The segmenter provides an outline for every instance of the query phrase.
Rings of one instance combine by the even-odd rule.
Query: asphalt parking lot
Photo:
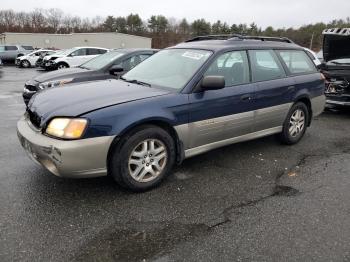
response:
[[[56,177],[31,161],[22,149],[16,137],[16,123],[25,110],[21,95],[24,82],[40,72],[35,69],[18,69],[14,67],[3,67],[0,78],[0,261],[350,261],[350,110],[329,110],[314,120],[303,140],[296,146],[283,146],[273,137],[229,146],[187,160],[158,188],[142,194],[131,193],[118,188],[111,178],[71,180]]]

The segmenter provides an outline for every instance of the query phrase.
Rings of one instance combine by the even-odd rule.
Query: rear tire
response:
[[[145,125],[137,128],[121,138],[117,145],[112,148],[111,155],[109,158],[109,172],[117,183],[123,187],[136,192],[142,192],[158,186],[169,173],[175,161],[175,144],[173,139],[164,129],[151,125]]]
[[[283,125],[283,129],[279,136],[282,143],[289,145],[295,144],[299,142],[305,134],[309,120],[309,111],[306,105],[301,102],[297,102],[299,103],[294,104],[290,110]]]

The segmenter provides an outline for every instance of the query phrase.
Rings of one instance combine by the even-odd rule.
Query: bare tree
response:
[[[61,24],[63,15],[63,11],[59,9],[55,8],[53,8],[46,11],[46,19],[49,27],[51,27],[54,33],[58,33],[57,32]]]
[[[42,32],[44,28],[45,28],[47,24],[46,19],[43,13],[43,10],[41,9],[35,9],[34,11],[30,13],[31,20],[31,24],[34,32]]]

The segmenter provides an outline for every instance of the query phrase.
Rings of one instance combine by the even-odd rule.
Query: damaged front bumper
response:
[[[69,141],[56,139],[46,136],[34,127],[26,117],[22,117],[17,124],[17,135],[22,146],[31,158],[36,162],[42,165],[52,173],[57,176],[76,178],[105,176],[107,173],[107,157],[109,148],[114,138],[115,137],[110,136],[76,140],[71,140]]]
[[[330,105],[346,106],[350,106],[350,84],[348,80],[344,77],[330,77],[332,78],[327,78],[326,83],[325,96],[326,94],[326,103]]]

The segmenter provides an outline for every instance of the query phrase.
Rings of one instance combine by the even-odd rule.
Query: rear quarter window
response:
[[[292,75],[293,74],[299,74],[312,73],[317,71],[315,66],[312,60],[311,59],[304,51],[300,50],[286,50],[284,51],[278,51],[279,54],[282,59],[282,60]]]

